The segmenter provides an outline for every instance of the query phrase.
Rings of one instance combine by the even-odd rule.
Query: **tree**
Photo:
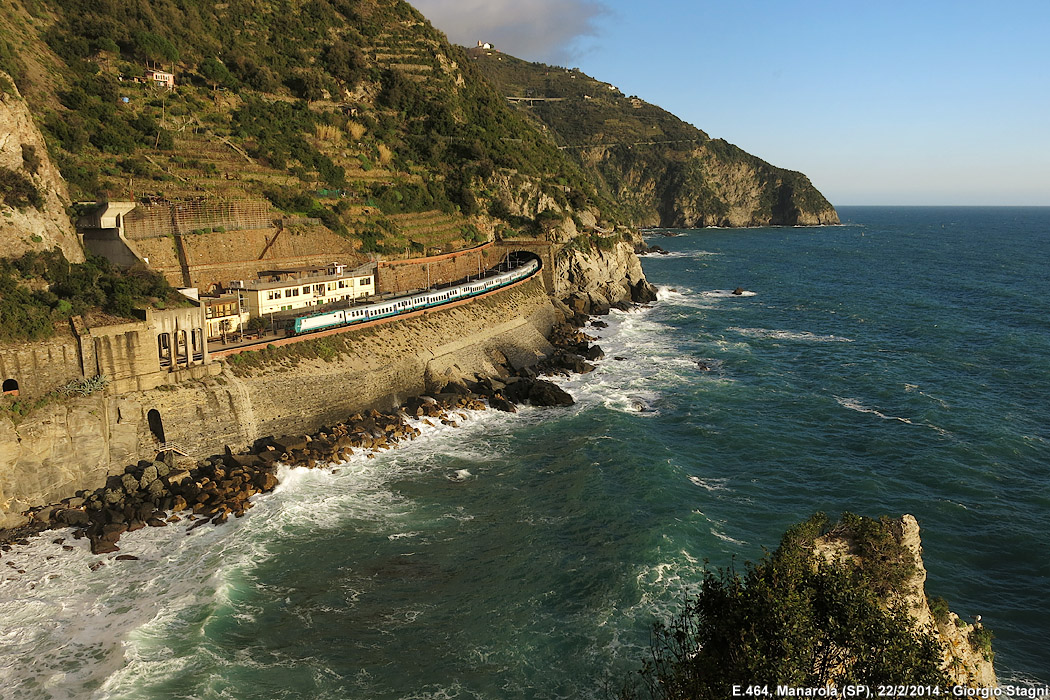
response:
[[[640,685],[626,687],[620,696],[624,699],[646,697],[662,700],[719,700],[732,696],[733,687],[788,685],[811,688],[852,684],[925,684],[946,686],[949,682],[940,668],[941,646],[932,634],[916,630],[905,609],[885,606],[865,569],[849,563],[818,561],[811,553],[813,540],[827,522],[822,513],[788,532],[777,551],[739,573],[733,567],[705,573],[697,594],[668,623],[655,626],[650,657],[639,672]]]
[[[208,57],[202,61],[198,68],[201,75],[213,88],[220,86],[233,87],[236,82],[227,67],[220,61],[213,57]]]

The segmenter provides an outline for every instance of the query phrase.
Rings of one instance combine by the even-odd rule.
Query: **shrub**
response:
[[[40,208],[43,204],[43,199],[39,191],[30,179],[21,173],[5,168],[0,168],[0,198],[8,207],[23,209],[27,207]]]
[[[811,554],[813,539],[822,531],[826,518],[821,514],[789,531],[776,551],[740,574],[734,567],[705,572],[698,591],[667,624],[655,625],[649,658],[638,673],[639,683],[627,683],[620,698],[701,699],[719,700],[732,696],[733,686],[789,685],[815,688],[842,684],[948,684],[940,665],[940,645],[932,634],[915,630],[905,609],[887,608],[863,571],[848,563],[816,562]]]

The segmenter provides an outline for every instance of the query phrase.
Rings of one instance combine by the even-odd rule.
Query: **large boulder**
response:
[[[535,380],[532,384],[529,390],[528,399],[532,405],[541,406],[566,406],[573,405],[575,402],[571,395],[553,383],[545,380]]]

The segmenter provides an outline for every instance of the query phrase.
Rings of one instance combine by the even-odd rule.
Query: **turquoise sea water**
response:
[[[121,538],[122,551],[142,557],[92,570],[82,541],[65,553],[50,535],[0,558],[0,685],[14,697],[187,698],[600,698],[604,683],[638,667],[653,619],[671,612],[705,565],[759,557],[789,526],[815,511],[916,515],[922,528],[929,593],[942,596],[967,620],[978,614],[995,633],[1000,680],[1050,684],[1050,406],[1050,208],[842,208],[842,227],[687,231],[650,240],[672,252],[644,258],[645,273],[662,291],[653,307],[609,316],[609,328],[593,330],[608,355],[595,373],[562,382],[579,402],[570,409],[525,409],[514,417],[485,411],[373,460],[359,459],[330,471],[288,470],[276,494],[260,499],[248,517],[218,528],[145,530]],[[752,294],[731,296],[738,285]]]

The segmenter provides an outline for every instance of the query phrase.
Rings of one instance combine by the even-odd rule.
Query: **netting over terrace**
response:
[[[136,240],[186,234],[220,228],[227,230],[260,229],[273,227],[274,213],[267,202],[255,200],[224,202],[167,202],[139,205],[124,217],[125,234],[129,239]]]

